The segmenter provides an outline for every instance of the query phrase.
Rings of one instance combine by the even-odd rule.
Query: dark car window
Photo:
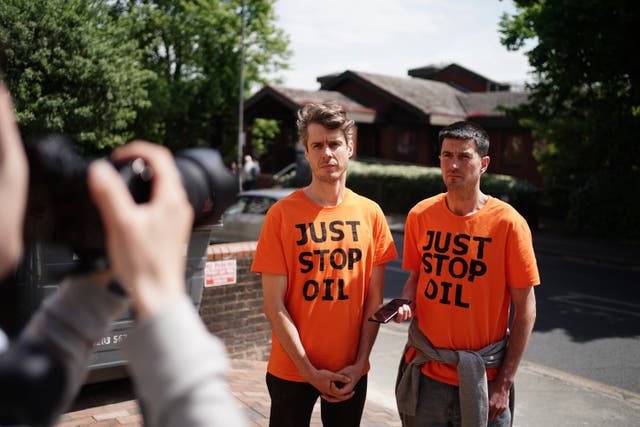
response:
[[[236,214],[244,212],[246,207],[250,200],[249,198],[245,197],[240,197],[236,202],[225,211],[225,215],[232,214]]]
[[[265,214],[268,210],[276,201],[270,198],[258,197],[253,197],[247,204],[244,211],[247,213],[256,214]]]

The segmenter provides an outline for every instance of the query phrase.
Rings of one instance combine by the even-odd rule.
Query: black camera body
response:
[[[100,216],[90,197],[87,184],[87,170],[92,159],[83,158],[76,153],[70,141],[62,135],[49,135],[28,140],[25,145],[30,171],[29,193],[25,226],[25,240],[69,247],[83,264],[91,264],[105,257],[104,232]],[[234,200],[237,190],[237,184],[234,177],[223,164],[220,154],[216,150],[208,148],[191,148],[175,154],[175,161],[190,203],[195,213],[194,227],[216,224],[223,212]],[[137,204],[149,201],[151,187],[151,172],[141,159],[115,166]]]

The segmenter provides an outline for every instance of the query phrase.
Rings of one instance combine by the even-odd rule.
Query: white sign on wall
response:
[[[233,284],[237,283],[237,266],[236,259],[229,259],[231,260],[209,261],[205,263],[205,287]]]

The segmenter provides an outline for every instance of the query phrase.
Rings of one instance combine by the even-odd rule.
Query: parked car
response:
[[[237,201],[223,213],[220,223],[212,230],[211,243],[221,243],[243,241],[257,241],[267,212],[270,207],[279,200],[287,196],[293,192],[296,188],[266,188],[246,191],[239,193],[236,197]]]
[[[12,284],[0,285],[0,323],[8,334],[13,338],[17,337],[44,299],[58,290],[60,282],[71,273],[76,272],[79,264],[78,257],[67,247],[55,246],[40,242],[27,242],[25,246],[23,260],[16,272],[15,279]],[[120,318],[115,320],[107,332],[94,343],[94,352],[88,366],[89,370],[85,384],[96,383],[121,378],[128,376],[126,368],[127,361],[121,351],[129,332],[135,325],[135,314],[130,308]],[[206,261],[206,253],[209,242],[209,229],[198,229],[192,231],[187,249],[186,290],[197,310],[202,300],[205,272],[203,267]]]

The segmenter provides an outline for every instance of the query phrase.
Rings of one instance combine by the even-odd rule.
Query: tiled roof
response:
[[[313,90],[295,89],[282,86],[271,85],[272,89],[300,106],[310,103],[316,103],[333,101],[339,104],[347,111],[359,111],[374,112],[374,110],[363,105],[346,96],[340,92],[324,90]]]
[[[416,78],[411,78],[399,77],[363,72],[348,72],[364,80],[417,109],[427,115],[436,114],[459,116],[464,116],[465,112],[457,97],[464,93],[444,83],[440,82]]]
[[[504,84],[494,81],[467,68],[455,63],[452,63],[445,66],[441,66],[433,64],[417,68],[409,69],[408,74],[413,77],[437,80],[439,75],[449,71],[457,71],[472,77],[474,80],[483,81],[488,85],[499,86],[505,86]]]
[[[513,92],[505,91],[465,93],[445,83],[425,79],[408,77],[399,77],[362,72],[347,71],[341,75],[343,79],[350,75],[361,79],[382,90],[388,94],[428,115],[438,115],[466,117],[481,116],[505,116],[504,112],[498,110],[497,106],[514,107],[527,101],[527,94],[523,92]]]
[[[445,83],[421,78],[390,76],[366,72],[346,71],[339,74],[323,77],[323,87],[330,89],[339,87],[339,83],[345,80],[353,80],[366,85],[401,104],[428,116],[442,116],[461,119],[469,117],[490,116],[505,116],[504,112],[498,110],[498,106],[512,107],[525,103],[527,99],[527,93],[506,91],[465,93]],[[375,109],[364,105],[338,91],[332,90],[313,90],[297,89],[276,85],[266,86],[249,100],[250,104],[266,96],[274,96],[284,103],[288,104],[291,109],[296,109],[308,103],[334,101],[340,104],[358,121],[372,121],[376,113]]]
[[[487,92],[467,93],[460,97],[460,101],[464,107],[467,117],[490,116],[505,116],[504,112],[497,109],[498,106],[513,107],[523,104],[527,101],[528,96],[526,92],[518,92],[499,91],[495,92]]]

